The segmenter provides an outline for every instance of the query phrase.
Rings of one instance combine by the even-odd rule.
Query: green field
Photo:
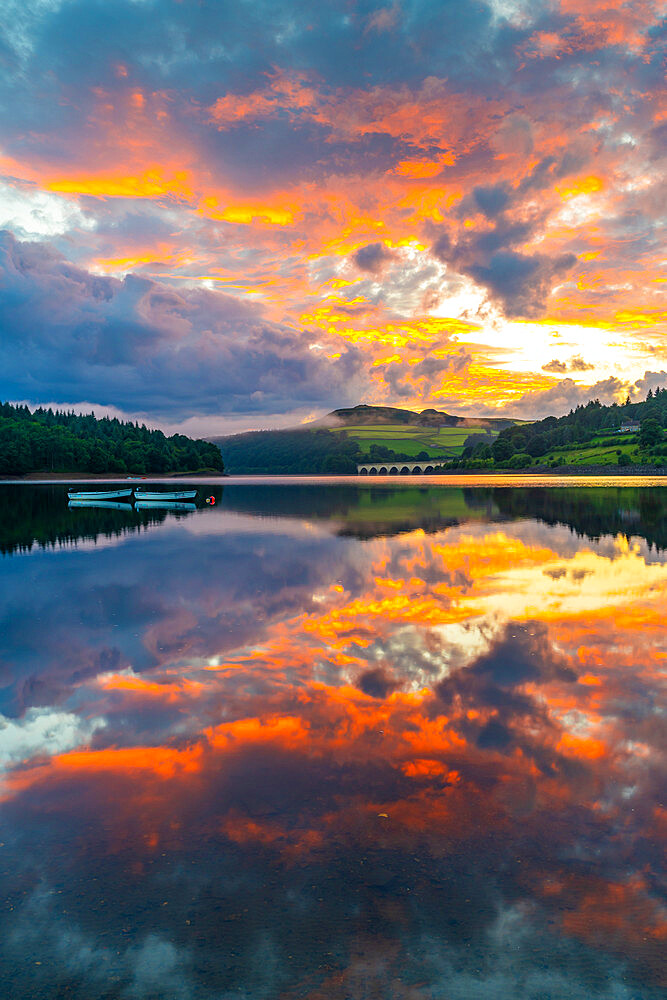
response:
[[[610,435],[598,437],[582,445],[571,451],[560,448],[554,449],[538,460],[542,464],[546,464],[556,460],[559,465],[618,465],[618,451],[622,452],[635,462],[639,461],[639,447],[634,434]],[[606,444],[612,437],[615,439],[613,444]]]
[[[484,428],[466,427],[451,427],[435,428],[399,425],[359,425],[334,429],[335,433],[345,432],[348,436],[358,441],[365,458],[370,455],[371,444],[381,445],[399,453],[414,456],[425,450],[430,457],[451,458],[459,457],[462,453],[464,442],[469,435],[486,433]],[[492,433],[487,435],[490,444],[497,435]]]
[[[453,459],[461,456],[465,440],[472,434],[485,434],[485,428],[465,427],[454,427],[434,428],[405,425],[353,425],[347,427],[335,429],[334,433],[344,432],[359,443],[364,459],[369,461],[371,444],[381,445],[395,452],[415,457],[424,450],[432,459]],[[619,449],[635,462],[639,461],[639,450],[635,435],[617,435],[607,434],[594,439],[571,450],[563,447],[554,449],[532,462],[540,465],[553,464],[578,466],[595,465],[617,465]],[[488,439],[490,445],[495,438],[497,433],[489,433]]]

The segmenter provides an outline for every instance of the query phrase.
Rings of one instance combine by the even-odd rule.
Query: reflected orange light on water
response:
[[[627,855],[664,829],[664,814],[654,801],[655,765],[661,741],[658,720],[644,706],[645,693],[658,691],[664,666],[664,622],[667,617],[667,565],[638,544],[609,539],[603,545],[576,540],[561,527],[547,531],[528,521],[492,525],[481,522],[427,534],[423,529],[368,541],[354,549],[356,563],[321,572],[317,586],[291,585],[300,600],[268,615],[257,638],[224,650],[217,646],[223,633],[210,632],[208,656],[191,657],[184,637],[198,620],[191,606],[151,622],[142,639],[159,663],[141,674],[128,670],[103,673],[78,685],[77,698],[87,715],[107,719],[91,744],[26,758],[5,770],[2,803],[15,809],[93,810],[109,857],[128,853],[137,878],[147,879],[153,861],[168,854],[185,859],[196,841],[239,853],[243,865],[267,864],[272,872],[295,873],[314,865],[351,865],[380,851],[383,860],[369,863],[371,893],[383,892],[397,859],[418,857],[423,865],[458,863],[471,870],[492,844],[500,859],[486,878],[499,879],[511,896],[539,909],[564,937],[640,964],[651,981],[659,981],[667,921],[640,860],[629,862],[626,873],[595,871],[568,856],[574,845],[586,858],[594,848],[613,853],[622,837]],[[217,622],[222,609],[215,578],[197,582],[199,611]],[[409,898],[404,890],[381,897],[399,923],[408,921]],[[164,739],[140,738],[136,719],[164,729]],[[424,893],[421,877],[411,874],[408,888]],[[85,840],[75,831],[76,850],[85,851]],[[180,661],[167,651],[187,650]]]

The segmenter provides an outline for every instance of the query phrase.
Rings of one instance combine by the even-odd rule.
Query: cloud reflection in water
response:
[[[2,659],[4,730],[21,752],[3,757],[1,849],[3,884],[2,980],[20,997],[351,997],[551,997],[658,998],[664,983],[667,922],[660,890],[664,732],[659,700],[667,604],[667,560],[641,537],[577,538],[561,523],[514,516],[479,497],[452,490],[442,526],[355,538],[325,517],[269,520],[229,513],[233,502],[184,521],[171,520],[108,548],[35,552],[6,559],[1,568],[7,618]]]

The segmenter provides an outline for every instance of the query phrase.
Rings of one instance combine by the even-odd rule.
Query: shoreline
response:
[[[450,469],[437,475],[499,475],[503,476],[516,475],[542,477],[550,475],[557,476],[607,476],[611,477],[626,476],[667,476],[667,466],[636,465],[627,466],[605,465],[555,466],[534,466],[522,469],[503,469],[497,468],[475,469],[468,468]]]
[[[78,472],[74,473],[60,472],[34,472],[19,476],[0,476],[0,482],[9,482],[13,483],[22,482],[73,482],[124,482],[133,483],[167,481],[182,479],[195,479],[228,478],[228,473],[204,472],[183,472],[168,474],[151,474],[131,476],[125,476],[115,472],[101,473],[92,473]]]
[[[646,478],[667,479],[667,467],[660,467],[640,465],[618,467],[614,466],[590,466],[533,467],[529,469],[479,469],[461,468],[431,473],[421,473],[416,475],[340,473],[204,473],[151,474],[132,476],[121,476],[117,473],[75,473],[35,472],[20,476],[0,476],[0,483],[13,484],[61,484],[94,483],[133,484],[168,482],[187,482],[238,481],[252,482],[270,479],[285,481],[294,480],[342,481],[359,484],[370,481],[375,484],[396,482],[405,483],[430,480],[467,478],[496,479],[520,478],[524,480],[593,478],[614,481],[626,479]]]

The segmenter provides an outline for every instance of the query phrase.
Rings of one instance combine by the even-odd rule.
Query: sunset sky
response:
[[[434,0],[302,2],[154,0],[4,0],[0,46],[0,399],[106,412],[199,436],[292,425],[359,402],[527,418],[562,413],[589,399],[644,399],[648,388],[667,385],[667,317],[664,292],[664,155],[667,114],[664,86],[664,3],[659,0]]]

